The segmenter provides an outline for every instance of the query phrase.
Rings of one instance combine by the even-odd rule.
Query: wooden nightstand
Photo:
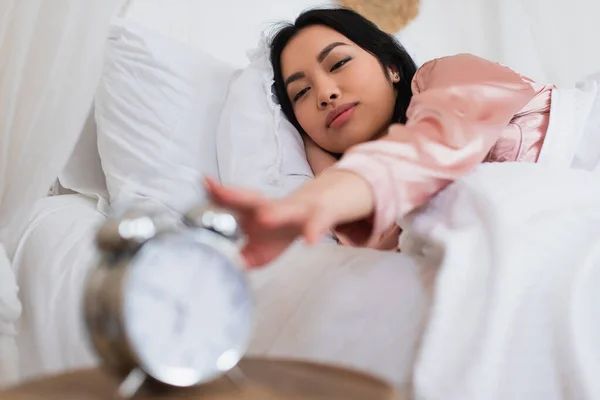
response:
[[[356,371],[314,363],[279,359],[246,358],[240,362],[239,370],[246,378],[234,381],[226,377],[199,388],[177,389],[159,389],[153,390],[148,386],[143,387],[134,398],[141,400],[201,400],[293,400],[316,399],[369,400],[396,400],[396,393],[392,387],[379,379]],[[98,368],[78,371],[34,381],[0,392],[0,400],[109,400],[118,399],[116,393],[119,382]]]

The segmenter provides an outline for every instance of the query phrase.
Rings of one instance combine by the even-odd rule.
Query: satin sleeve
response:
[[[339,228],[343,231],[353,232],[355,246],[370,246],[397,220],[423,204],[436,193],[483,161],[500,136],[502,130],[535,95],[533,82],[502,65],[468,54],[463,54],[430,61],[418,70],[412,82],[413,97],[407,113],[407,125],[393,124],[385,136],[378,140],[361,144],[351,148],[333,168],[351,171],[363,177],[370,185],[375,203],[374,214],[367,224],[363,220],[356,223],[363,227],[368,226],[369,231],[356,234],[357,228],[351,224]]]

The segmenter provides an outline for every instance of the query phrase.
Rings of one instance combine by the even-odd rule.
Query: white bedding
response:
[[[410,219],[404,248],[428,269],[421,270],[402,254],[347,248],[325,243],[312,248],[296,247],[270,267],[250,273],[257,300],[257,329],[250,353],[302,357],[353,366],[383,376],[399,386],[406,386],[415,360],[414,384],[420,399],[566,399],[589,400],[600,398],[600,386],[595,379],[600,373],[600,318],[600,195],[597,173],[552,168],[540,165],[503,163],[480,166],[476,172],[456,182]],[[93,201],[74,195],[41,199],[14,258],[25,311],[19,328],[18,345],[23,378],[95,363],[81,328],[80,303],[83,276],[94,260],[92,241],[95,228],[102,220]],[[416,353],[429,304],[421,272],[434,271],[438,264],[442,268],[435,285],[434,303],[418,359]]]
[[[527,399],[600,399],[600,387],[594,379],[600,372],[600,349],[595,338],[600,337],[600,295],[596,288],[600,285],[600,187],[597,174],[534,165],[505,163],[480,166],[476,172],[450,186],[404,224],[408,229],[403,241],[405,248],[427,269],[420,269],[404,255],[323,244],[312,248],[296,246],[269,268],[250,272],[257,303],[257,330],[249,353],[301,357],[357,367],[379,375],[403,387],[407,386],[415,359],[414,384],[418,394],[428,399],[520,399],[527,392]],[[24,309],[17,338],[22,378],[94,364],[95,360],[87,345],[80,318],[81,290],[85,274],[94,261],[93,236],[103,217],[96,211],[95,202],[76,195],[49,197],[39,201],[16,252],[15,261]],[[429,305],[422,272],[435,271],[439,263],[442,269],[435,286],[435,300],[418,359],[416,353]]]
[[[23,313],[18,325],[17,344],[20,368],[20,377],[24,379],[43,374],[90,364],[94,361],[82,332],[82,321],[80,317],[81,291],[86,272],[95,260],[93,241],[96,227],[105,219],[97,210],[95,200],[78,195],[62,195],[39,199],[30,215],[30,222],[18,245],[13,261],[20,290],[20,296],[23,306]]]
[[[600,290],[600,176],[591,172],[548,167],[543,165],[505,163],[481,165],[476,172],[450,186],[405,222],[410,228],[403,240],[414,245],[406,249],[421,260],[434,264],[441,260],[434,296],[435,300],[415,371],[416,398],[458,400],[509,400],[530,399],[557,400],[561,399],[594,400],[600,397]]]
[[[427,299],[415,264],[402,254],[345,248],[332,244],[323,244],[310,248],[297,245],[272,266],[250,273],[257,304],[257,327],[250,353],[300,357],[347,365],[372,372],[402,386],[407,381],[427,304]],[[95,258],[93,243],[95,229],[104,217],[96,211],[95,201],[78,195],[64,195],[41,199],[37,203],[28,228],[20,243],[14,259],[23,303],[23,312],[17,339],[20,360],[21,378],[30,378],[42,374],[91,365],[96,361],[87,344],[80,312],[82,286],[86,271],[92,266]]]

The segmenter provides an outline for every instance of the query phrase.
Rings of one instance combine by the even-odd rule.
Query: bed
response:
[[[249,273],[257,305],[257,326],[249,354],[307,358],[360,369],[384,377],[403,391],[416,390],[427,398],[470,399],[515,399],[527,392],[530,399],[595,399],[600,392],[600,385],[595,378],[600,370],[600,348],[597,341],[600,270],[600,190],[596,173],[531,164],[487,164],[447,188],[423,209],[403,221],[406,230],[401,239],[405,254],[342,247],[328,242],[308,248],[299,243],[270,267]],[[89,348],[81,317],[81,294],[85,274],[95,263],[93,240],[96,228],[104,221],[95,200],[79,195],[57,195],[38,201],[17,247],[14,259],[24,308],[17,335],[21,379],[92,365],[98,362]]]
[[[486,166],[452,185],[424,208],[402,221],[404,254],[341,247],[327,242],[309,248],[299,243],[270,267],[249,273],[257,301],[257,325],[250,354],[299,357],[345,365],[374,373],[407,390],[413,387],[422,399],[504,400],[528,393],[528,399],[600,399],[600,386],[593,380],[600,370],[600,350],[594,340],[600,332],[596,322],[598,300],[593,284],[599,282],[597,257],[600,195],[593,172],[570,172],[571,156],[557,158],[562,164]],[[18,380],[96,364],[97,360],[89,346],[81,316],[81,295],[86,274],[95,262],[94,233],[109,211],[108,198],[122,157],[99,159],[102,137],[96,137],[94,124],[125,103],[103,104],[114,91],[101,79],[105,97],[96,97],[99,112],[91,114],[72,156],[59,179],[66,188],[37,201],[20,229],[12,235],[9,249],[23,311],[17,325]],[[285,122],[268,111],[251,121],[274,125],[279,129],[273,137],[246,142],[223,135],[204,146],[203,158],[211,171],[227,182],[251,182],[288,191],[311,177],[298,138],[285,134]],[[136,22],[202,48],[212,27],[189,20],[201,3],[185,0],[170,8],[171,0],[133,1],[121,14]],[[270,98],[270,88],[262,82],[246,87],[253,69],[243,67],[247,57],[236,51],[217,81],[210,76],[198,81],[179,79],[197,85],[193,90],[184,85],[168,103],[157,105],[167,108],[215,83],[212,94],[222,95],[235,76],[240,93],[249,87]],[[567,106],[552,125],[567,138],[581,119],[573,116],[579,112],[596,115],[596,128],[600,127],[600,102],[590,106],[599,91],[597,84],[579,90],[579,97],[566,93]],[[203,132],[222,132],[235,116],[218,121],[213,105],[206,106],[200,122],[191,112],[186,124],[211,123]],[[254,142],[263,146],[255,150],[276,153],[273,163],[258,175],[255,168],[264,166],[239,161]],[[197,176],[183,173],[166,180],[174,186],[190,188],[189,197],[198,203]],[[154,88],[152,79],[133,81],[119,78],[122,88]],[[248,62],[262,76],[265,56],[257,50]],[[170,68],[176,69],[190,60],[185,51],[171,58]],[[172,42],[151,39],[153,49],[173,53]],[[126,133],[140,121],[120,120],[111,125]],[[213,59],[225,57],[231,48],[213,47],[218,56],[209,59],[212,66],[223,66]],[[546,74],[539,62],[528,63],[515,55],[535,74]],[[421,30],[413,27],[405,33],[418,43]],[[170,192],[163,187],[152,193],[163,200]],[[245,109],[222,98],[226,110]],[[204,55],[189,65],[209,67]],[[561,150],[567,142],[558,141],[548,149]],[[244,99],[249,109],[258,102],[250,96]],[[443,50],[416,50],[417,54],[432,54]],[[291,177],[289,186],[281,186],[282,176]],[[584,148],[598,145],[595,135]],[[260,125],[255,132],[274,132]],[[489,57],[502,60],[502,51]],[[289,8],[287,18],[300,11]],[[144,123],[155,115],[148,111]],[[123,90],[122,98],[135,92]],[[252,182],[261,173],[265,179]],[[309,6],[300,0],[298,8]],[[281,157],[282,147],[289,150]]]
[[[348,366],[371,372],[402,386],[407,382],[428,301],[417,265],[403,254],[351,249],[328,243],[323,243],[313,248],[306,248],[299,243],[272,267],[250,273],[257,304],[257,326],[250,354],[299,357]],[[82,288],[87,271],[94,265],[96,254],[94,246],[95,229],[106,219],[97,211],[95,201],[80,195],[71,194],[47,197],[37,202],[26,230],[20,240],[14,258],[24,311],[19,323],[17,340],[21,379],[92,365],[98,361],[89,346],[82,322],[81,305]]]

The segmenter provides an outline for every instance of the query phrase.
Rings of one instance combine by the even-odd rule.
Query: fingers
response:
[[[273,246],[270,251],[267,247],[257,248],[251,244],[242,249],[241,254],[248,268],[255,268],[262,267],[272,262],[281,255],[281,253],[285,250],[287,246]]]
[[[231,188],[223,186],[218,183],[211,178],[206,177],[204,180],[204,185],[212,200],[219,205],[223,207],[235,209],[239,211],[244,211],[254,209],[265,201],[264,197],[258,193],[247,189],[235,188]]]
[[[303,224],[307,217],[307,209],[305,206],[295,203],[291,203],[283,201],[277,201],[272,203],[267,207],[261,209],[257,219],[267,228],[275,228],[287,225]]]
[[[332,217],[319,210],[310,199],[291,199],[275,200],[269,199],[253,191],[243,189],[226,187],[221,185],[210,178],[206,178],[203,183],[213,201],[219,205],[236,211],[243,215],[243,225],[246,232],[249,236],[248,246],[242,250],[242,255],[248,268],[259,267],[269,263],[279,256],[294,240],[301,236],[310,244],[314,244],[332,228]]]
[[[281,203],[260,211],[259,221],[267,228],[276,228],[295,225],[301,233],[307,243],[311,244],[315,243],[332,228],[332,222],[327,216],[316,213],[307,207],[294,204]]]
[[[308,244],[314,244],[333,228],[333,221],[329,216],[314,210],[307,206],[293,202],[287,202],[284,200],[263,208],[259,211],[258,219],[262,225],[266,228],[274,229],[286,226],[297,226],[298,230]]]
[[[244,248],[241,253],[244,260],[248,268],[254,268],[261,267],[268,263],[269,262],[261,262],[262,256],[261,258],[261,253],[259,253],[255,252],[248,248]]]
[[[332,229],[332,222],[322,215],[315,215],[308,219],[303,231],[303,235],[306,242],[311,245],[316,243],[328,232]]]

